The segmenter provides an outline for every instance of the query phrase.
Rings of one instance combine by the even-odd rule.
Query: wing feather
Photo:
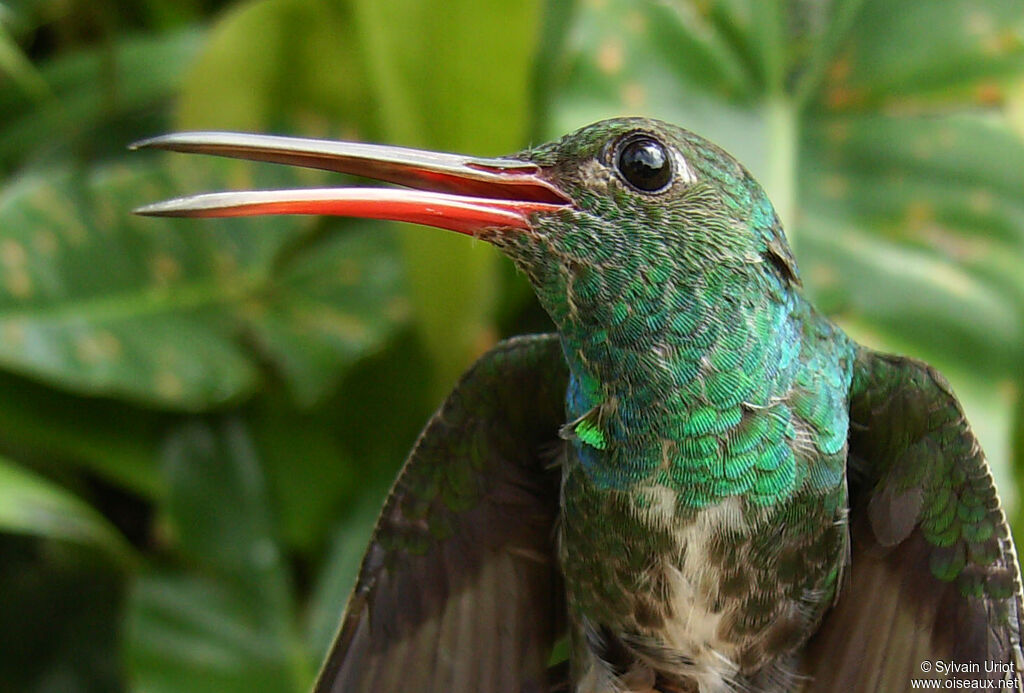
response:
[[[344,615],[338,635],[316,685],[316,693],[415,691],[444,693],[548,691],[547,666],[551,648],[565,622],[564,598],[554,548],[560,478],[551,461],[563,415],[567,372],[556,335],[507,340],[482,357],[465,376],[425,428],[387,500]]]
[[[1022,602],[1020,572],[1008,525],[1001,509],[987,461],[946,380],[923,362],[859,349],[851,394],[850,483],[852,559],[846,583],[836,604],[808,646],[804,668],[811,677],[809,691],[908,691],[911,679],[954,679],[1012,682],[1019,690],[1024,659],[1020,645]],[[962,671],[950,674],[935,663],[959,665]]]

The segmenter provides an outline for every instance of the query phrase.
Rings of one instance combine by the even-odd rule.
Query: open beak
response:
[[[503,158],[478,158],[382,145],[237,133],[199,132],[173,134],[145,140],[132,145],[133,149],[150,148],[279,163],[329,170],[377,179],[417,189],[373,188],[331,188],[207,193],[142,206],[134,212],[150,216],[218,217],[276,214],[306,214],[333,215],[413,222],[447,229],[470,235],[483,235],[497,229],[529,230],[532,214],[555,211],[571,203],[569,199],[541,177],[541,169],[533,163]]]

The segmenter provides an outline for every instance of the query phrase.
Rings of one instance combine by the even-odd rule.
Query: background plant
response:
[[[25,0],[0,3],[0,526],[0,685],[5,690],[306,691],[331,637],[382,496],[419,428],[464,366],[502,335],[549,328],[524,282],[489,247],[442,234],[362,222],[302,218],[192,222],[138,219],[126,212],[139,204],[193,190],[339,182],[321,173],[127,152],[129,141],[177,128],[225,128],[371,140],[491,155],[509,152],[606,116],[640,113],[678,122],[726,146],[764,182],[787,224],[810,295],[860,340],[932,360],[952,378],[1010,499],[1021,482],[1024,276],[1024,9],[1010,0],[673,1],[261,0],[238,2]]]

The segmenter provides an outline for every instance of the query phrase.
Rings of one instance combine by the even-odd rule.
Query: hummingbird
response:
[[[650,693],[761,691],[906,691],[922,678],[949,687],[1021,687],[1021,576],[1011,534],[985,457],[946,379],[925,363],[859,346],[808,301],[784,230],[764,190],[733,156],[694,133],[654,119],[621,118],[594,123],[560,139],[506,157],[481,158],[378,145],[231,133],[179,133],[143,141],[138,147],[226,156],[338,171],[405,186],[226,192],[195,195],[140,208],[143,215],[205,217],[269,214],[329,214],[413,222],[467,234],[493,244],[524,273],[558,332],[504,340],[473,364],[423,430],[384,505],[315,692],[368,691]]]

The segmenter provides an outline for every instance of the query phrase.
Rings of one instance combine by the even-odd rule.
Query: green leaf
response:
[[[332,642],[337,633],[345,605],[354,586],[363,557],[370,540],[384,496],[383,493],[364,492],[362,502],[336,532],[329,547],[309,601],[308,612],[307,638],[310,650],[319,662],[325,658]]]
[[[372,111],[367,108],[369,86],[362,71],[358,42],[348,2],[326,3],[313,0],[250,0],[236,5],[218,21],[200,55],[185,77],[177,112],[177,126],[182,129],[227,129],[257,131],[271,130],[309,136],[329,136],[344,133],[348,138],[370,127]]]
[[[186,82],[178,122],[188,128],[275,129],[304,134],[371,134],[390,142],[479,153],[505,153],[523,146],[529,121],[529,80],[539,20],[538,1],[517,4],[513,10],[496,2],[405,2],[399,7],[359,1],[329,5],[303,0],[259,0],[241,5],[223,19]],[[418,231],[403,235],[401,240],[414,315],[438,370],[436,392],[442,393],[472,358],[494,340],[493,323],[498,279],[494,249],[440,233]],[[316,373],[301,361],[325,362],[317,346],[301,351],[288,346],[289,331],[278,331],[272,339],[260,334],[260,339],[273,350],[287,349],[289,357],[281,362],[295,380],[297,396],[304,402],[319,398]],[[297,45],[293,37],[300,33],[304,40]]]
[[[313,557],[320,552],[339,507],[345,507],[360,485],[363,467],[370,464],[364,459],[355,460],[336,432],[337,422],[346,415],[331,401],[313,410],[298,410],[279,389],[269,389],[247,408],[247,417],[263,461],[268,485],[274,502],[282,543]],[[358,400],[360,393],[352,392],[348,397]]]
[[[4,25],[0,22],[0,74],[6,75],[28,96],[34,100],[39,101],[51,96],[45,81],[20,49],[9,32]],[[0,20],[4,19],[0,14]]]
[[[0,434],[0,449],[14,451],[64,465],[80,466],[108,481],[143,497],[155,498],[162,489],[157,467],[157,451],[165,424],[157,413],[130,407],[119,402],[74,396],[7,373],[0,374]]]
[[[233,220],[189,220],[144,219],[128,213],[141,203],[174,196],[185,178],[200,189],[218,189],[233,184],[239,187],[294,187],[297,173],[278,167],[243,168],[214,160],[178,159],[173,170],[156,164],[157,158],[140,156],[132,165],[95,169],[84,177],[61,171],[23,177],[0,194],[0,224],[6,231],[0,243],[0,366],[79,392],[115,396],[175,409],[198,410],[237,400],[251,392],[260,381],[256,356],[241,343],[238,334],[249,326],[269,344],[270,354],[300,399],[308,402],[326,392],[346,366],[377,347],[404,316],[397,293],[398,274],[388,263],[386,239],[330,242],[322,260],[299,251],[282,263],[277,258],[297,232],[314,228],[316,220],[298,217]],[[368,269],[380,274],[366,285],[379,299],[367,307],[392,306],[389,318],[359,331],[364,290],[345,278],[367,275]],[[310,280],[308,267],[333,261],[345,270],[336,276]],[[337,255],[349,248],[356,254],[343,262]]]
[[[117,531],[96,511],[64,488],[7,460],[0,458],[0,531],[20,533],[90,545],[101,549],[120,561],[129,563],[132,559],[132,551]]]
[[[753,57],[753,17],[747,2],[707,3],[610,0],[599,9],[582,4],[570,33],[567,62],[570,68],[552,86],[555,96],[545,137],[555,137],[599,119],[637,113],[679,124],[712,139],[738,157],[760,177],[769,170],[769,133],[758,98],[762,95],[758,63]]]
[[[128,644],[130,674],[144,690],[234,691],[253,690],[303,690],[313,675],[294,634],[295,616],[288,574],[278,541],[262,466],[244,423],[230,418],[214,426],[194,420],[183,425],[168,438],[164,453],[168,492],[166,507],[169,529],[181,553],[196,563],[208,577],[202,579],[175,573],[153,573],[140,581],[129,605]]]
[[[277,594],[274,599],[282,599],[287,592],[287,580],[274,529],[274,523],[260,460],[244,424],[238,419],[228,419],[215,428],[195,420],[183,425],[168,437],[163,453],[168,496],[166,500],[170,526],[181,550],[195,560],[229,575],[264,585],[263,594]]]
[[[328,233],[290,256],[277,273],[273,285],[258,309],[246,314],[249,328],[262,348],[281,369],[291,387],[294,398],[302,405],[309,406],[321,400],[333,389],[344,370],[359,358],[376,350],[391,337],[397,327],[408,320],[410,310],[393,233],[376,223],[332,224]],[[346,233],[338,232],[339,227],[354,229]]]
[[[1024,155],[1024,141],[1003,126],[972,117],[898,117],[866,115],[823,118],[808,125],[800,198],[806,213],[799,231],[809,285],[825,300],[824,309],[853,311],[914,339],[921,348],[933,345],[988,372],[1011,372],[1021,355],[1022,332],[1020,320],[1009,317],[1024,312],[1024,285],[1018,269],[1024,258],[1024,206],[1018,196],[1024,184],[1019,162]]]
[[[1019,378],[1006,388],[1013,400],[1011,411],[1010,439],[1011,457],[1010,471],[1013,475],[1015,488],[1018,501],[1014,512],[1008,513],[1011,525],[1014,529],[1014,542],[1019,545],[1024,538],[1024,503],[1019,502],[1024,496],[1024,382]]]
[[[313,676],[311,668],[297,666],[286,643],[254,617],[250,594],[234,591],[224,583],[189,576],[156,574],[138,580],[129,598],[126,628],[126,652],[128,675],[134,689],[154,693],[177,693],[184,690],[194,693],[249,693],[253,691],[308,692]]]
[[[152,36],[121,37],[109,51],[106,47],[70,52],[39,67],[39,77],[53,96],[41,105],[36,97],[17,89],[0,89],[0,171],[28,160],[34,163],[59,161],[75,156],[104,154],[120,156],[129,142],[152,132],[154,107],[169,96],[177,86],[184,66],[191,60],[200,44],[201,34],[193,29]]]
[[[566,48],[579,0],[542,0],[542,18],[536,56],[533,67],[532,85],[532,112],[528,133],[532,141],[543,135],[554,95],[552,86],[558,82],[560,76],[567,68],[567,52]]]
[[[880,114],[822,116],[809,118],[804,128],[804,169],[800,171],[801,183],[800,197],[804,206],[819,214],[842,215],[912,241],[942,247],[926,234],[943,226],[965,241],[971,236],[984,235],[1024,248],[1024,204],[1019,197],[1024,185],[1024,171],[1019,163],[1024,153],[1024,140],[1000,121],[975,115],[923,116],[896,117]]]
[[[4,603],[0,615],[0,690],[24,693],[52,693],[56,691],[111,691],[123,689],[120,640],[125,574],[92,547],[66,542],[41,541],[34,537],[0,534],[0,594]]]
[[[346,512],[374,489],[387,489],[433,408],[424,374],[428,367],[422,348],[407,328],[382,351],[359,362],[346,373],[336,393],[313,408],[299,411],[274,389],[266,391],[247,408],[247,415],[261,453],[286,544],[316,557],[327,541],[340,509]]]
[[[224,402],[253,388],[258,374],[231,339],[230,327],[217,312],[218,304],[251,288],[259,262],[266,265],[280,235],[252,233],[245,248],[237,246],[230,228],[223,225],[209,235],[176,232],[163,222],[152,222],[127,213],[145,196],[162,197],[175,189],[165,174],[149,166],[137,165],[95,171],[85,180],[65,172],[22,178],[0,195],[0,223],[6,231],[0,249],[0,361],[5,367],[79,391],[108,394],[184,408]]]
[[[868,0],[851,26],[849,39],[829,67],[820,90],[819,107],[838,110],[891,109],[908,110],[934,107],[938,105],[987,105],[1000,102],[1002,95],[1002,84],[1021,75],[1024,63],[1024,14],[1016,0],[917,0],[901,3],[898,12],[886,0]]]
[[[803,266],[809,282],[813,283],[822,309],[844,318],[866,321],[899,339],[910,351],[940,353],[952,360],[972,365],[974,371],[992,376],[1007,373],[1016,361],[1018,346],[1024,338],[1020,322],[1006,319],[1019,309],[998,287],[977,278],[956,263],[930,252],[880,238],[848,226],[839,226],[823,218],[807,217],[807,228],[815,230],[805,234],[803,248],[810,260]]]

